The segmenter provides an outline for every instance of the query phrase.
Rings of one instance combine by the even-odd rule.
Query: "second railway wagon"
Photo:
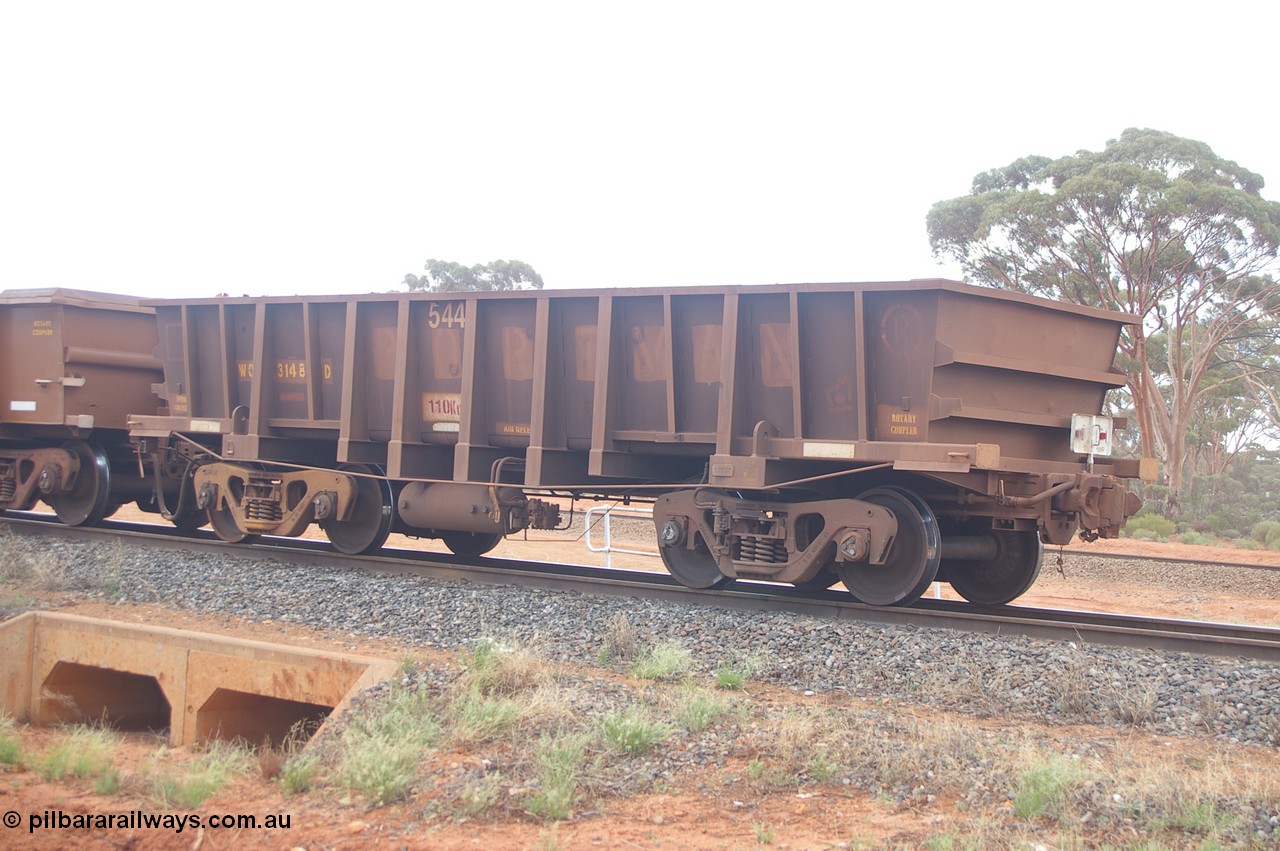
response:
[[[1112,537],[1140,504],[1124,481],[1140,474],[1139,460],[1108,457],[1112,422],[1102,416],[1105,394],[1125,380],[1113,365],[1119,334],[1132,317],[941,280],[700,288],[155,300],[165,411],[131,418],[130,431],[158,470],[187,470],[181,499],[205,512],[218,535],[232,541],[260,534],[295,535],[317,522],[340,551],[362,554],[379,548],[391,530],[441,538],[455,552],[480,555],[510,533],[559,523],[558,495],[653,499],[656,537],[667,569],[683,584],[710,589],[740,577],[824,588],[841,580],[857,599],[878,605],[911,603],[936,579],[977,603],[1002,603],[1021,595],[1039,574],[1042,542],[1065,543],[1075,534]]]
[[[135,298],[57,288],[4,291],[0,300],[0,509],[29,509],[44,500],[68,526],[94,524],[126,502],[135,500],[145,507],[151,502],[151,483],[140,477],[126,428],[128,415],[158,410],[152,385],[163,380],[159,362],[153,357],[157,334],[152,310]]]

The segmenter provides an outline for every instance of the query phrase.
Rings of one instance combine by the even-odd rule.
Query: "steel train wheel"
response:
[[[79,457],[80,467],[71,489],[50,494],[45,500],[51,505],[60,521],[68,526],[94,525],[105,517],[111,504],[110,495],[110,470],[107,456],[103,450],[84,441],[70,441],[62,447]]]
[[[1038,578],[1043,560],[1043,547],[1038,532],[996,530],[989,533],[998,543],[998,552],[995,558],[988,561],[948,560],[944,566],[945,575],[955,591],[968,601],[983,605],[1004,605],[1025,593]]]
[[[320,525],[335,548],[340,552],[351,555],[369,554],[381,548],[390,533],[393,514],[393,499],[390,483],[384,479],[370,476],[382,476],[380,468],[363,465],[342,465],[340,471],[364,474],[356,477],[357,493],[351,516],[348,520],[323,520]]]
[[[466,557],[470,557],[482,555],[492,550],[503,540],[503,535],[496,533],[486,533],[459,531],[440,532],[440,538],[447,548],[455,554]]]
[[[239,543],[251,541],[259,536],[241,531],[235,521],[233,513],[229,507],[219,507],[215,506],[206,510],[207,522],[219,539],[229,543]]]
[[[687,587],[704,590],[721,588],[733,581],[732,577],[725,576],[720,570],[714,557],[706,546],[700,534],[694,533],[697,537],[695,549],[690,549],[682,545],[661,547],[660,550],[663,561],[670,574],[678,581]]]
[[[832,587],[841,581],[840,577],[834,572],[834,564],[829,564],[821,569],[819,573],[809,580],[800,582],[795,582],[794,586],[800,589],[815,591],[826,590]]]
[[[208,523],[207,513],[196,509],[186,509],[180,514],[174,515],[170,520],[178,533],[185,536],[189,536]]]
[[[896,487],[880,487],[862,494],[857,498],[889,509],[897,517],[898,529],[885,563],[879,566],[866,563],[837,562],[835,569],[848,590],[858,601],[872,605],[909,605],[917,600],[935,579],[940,563],[941,548],[939,527],[933,512],[919,496],[908,490]]]

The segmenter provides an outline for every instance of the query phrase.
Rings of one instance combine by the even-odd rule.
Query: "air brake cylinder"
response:
[[[401,520],[407,525],[422,529],[508,534],[528,528],[547,529],[556,527],[559,522],[559,507],[553,503],[527,498],[519,488],[478,484],[413,482],[405,486],[397,501],[397,511]]]

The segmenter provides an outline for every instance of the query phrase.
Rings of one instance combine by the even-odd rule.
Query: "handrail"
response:
[[[590,552],[604,554],[604,567],[612,567],[611,559],[612,553],[617,553],[649,557],[659,557],[657,551],[645,551],[613,546],[611,521],[614,514],[629,519],[639,519],[652,521],[652,511],[630,507],[620,507],[613,505],[607,506],[596,506],[586,510],[584,517],[586,546]],[[598,547],[593,543],[591,535],[596,516],[602,517],[603,546]]]

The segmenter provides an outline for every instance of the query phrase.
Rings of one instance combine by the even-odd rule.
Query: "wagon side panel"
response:
[[[62,385],[51,383],[63,375],[62,351],[62,326],[60,312],[53,304],[13,304],[0,307],[0,379],[0,392],[3,403],[3,418],[7,432],[17,428],[41,425],[62,426],[64,421],[64,395]]]
[[[938,314],[938,294],[933,291],[908,291],[880,290],[865,295],[865,328],[868,368],[866,394],[872,425],[870,432],[872,440],[909,443],[939,442],[930,432],[930,400],[932,392],[935,343]]]
[[[863,379],[860,357],[864,334],[858,315],[859,294],[853,292],[800,294],[798,301],[799,315],[799,349],[803,434],[804,438],[828,441],[866,440],[868,436],[865,427],[866,407],[860,391]]]
[[[150,385],[162,379],[162,373],[154,356],[157,335],[154,317],[150,311],[122,311],[67,305],[62,308],[64,369],[60,377],[65,391],[64,414],[68,421],[87,422],[90,416],[96,428],[124,429],[129,413],[155,413],[157,402]]]
[[[796,356],[798,337],[793,321],[791,298],[785,293],[749,294],[739,298],[734,370],[736,411],[733,433],[739,443],[750,439],[758,427],[763,427],[777,437],[795,437]]]

